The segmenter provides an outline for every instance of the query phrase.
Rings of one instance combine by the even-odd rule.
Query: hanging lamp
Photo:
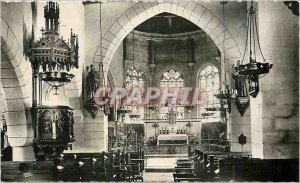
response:
[[[223,73],[224,71],[224,79],[225,87],[224,89],[220,89],[215,96],[219,99],[220,99],[220,105],[221,103],[220,111],[223,112],[227,110],[229,112],[231,112],[231,99],[235,98],[236,92],[235,90],[229,88],[229,86],[227,82],[226,71],[227,73],[226,65],[225,60],[226,62],[225,47],[225,34],[224,32],[223,41],[223,56],[224,58],[222,62],[221,63],[221,68]],[[221,2],[223,9],[223,21],[225,25],[225,4],[229,3],[226,1],[221,1]]]
[[[100,4],[100,42],[101,40],[100,54],[101,54],[99,66],[99,88],[104,88],[104,92],[103,93],[100,97],[101,101],[105,101],[104,104],[100,104],[99,107],[100,110],[104,112],[105,115],[109,115],[110,113],[110,103],[111,99],[109,95],[109,93],[108,82],[106,82],[104,73],[103,62],[102,44],[102,39],[103,41],[102,34],[102,10],[101,1]]]
[[[262,52],[259,39],[257,26],[256,15],[256,10],[253,5],[253,1],[251,1],[250,8],[248,9],[247,28],[247,33],[245,49],[242,60],[237,61],[236,65],[235,66],[235,70],[238,75],[242,75],[247,77],[249,85],[249,89],[248,90],[250,95],[255,98],[257,95],[259,91],[259,79],[269,73],[270,69],[272,68],[272,64],[268,63],[265,58]],[[257,61],[258,59],[256,52],[256,40],[257,38],[258,52],[260,53],[261,57],[261,62]],[[248,63],[244,63],[246,62],[246,58],[245,56],[248,49]]]
[[[89,91],[90,95],[88,96],[88,100],[85,104],[85,108],[89,111],[92,117],[95,118],[97,114],[98,110],[103,111],[106,116],[110,113],[110,102],[111,100],[109,94],[109,90],[107,84],[108,84],[105,80],[105,78],[103,66],[102,43],[102,2],[99,2],[100,4],[99,12],[100,16],[99,22],[100,26],[100,56],[99,69],[99,73],[95,70],[93,65],[91,65],[90,70],[90,74],[89,72],[87,79],[88,77],[90,81],[86,81],[94,84],[92,88],[86,88],[91,91]],[[98,96],[94,96],[100,88],[102,91]],[[96,103],[95,98],[95,97],[99,97],[99,101],[101,101],[101,103]]]

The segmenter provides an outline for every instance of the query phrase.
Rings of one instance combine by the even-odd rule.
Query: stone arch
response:
[[[137,26],[146,20],[158,14],[165,12],[171,13],[184,18],[190,21],[199,27],[207,33],[217,46],[223,53],[222,43],[225,41],[227,49],[226,47],[225,51],[227,60],[239,58],[241,54],[238,46],[236,42],[229,31],[220,19],[216,16],[208,9],[202,5],[197,2],[193,1],[181,1],[177,2],[165,2],[161,3],[157,2],[138,2],[128,9],[120,16],[117,19],[108,29],[105,33],[103,37],[102,45],[104,66],[104,71],[106,75],[112,58],[116,50],[126,36],[128,34]],[[93,62],[99,62],[101,56],[100,51],[101,44],[99,45],[94,55]]]
[[[32,128],[30,111],[31,103],[31,76],[31,67],[30,62],[26,60],[23,53],[23,49],[20,44],[13,31],[9,25],[3,17],[1,17],[1,23],[2,29],[1,31],[6,34],[1,34],[1,81],[3,88],[5,101],[7,105],[5,112],[7,118],[7,131],[9,144],[14,147],[15,146],[28,146],[32,142],[33,136],[33,132]]]

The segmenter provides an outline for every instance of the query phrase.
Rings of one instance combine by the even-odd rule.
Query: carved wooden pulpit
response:
[[[36,137],[34,140],[34,149],[36,155],[42,155],[47,159],[45,160],[50,160],[55,158],[59,156],[67,146],[67,144],[74,141],[73,123],[74,123],[73,113],[73,109],[67,106],[38,106],[37,109],[37,123],[35,126]]]

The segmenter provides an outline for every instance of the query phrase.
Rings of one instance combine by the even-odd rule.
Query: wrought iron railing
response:
[[[207,152],[228,152],[230,149],[230,145],[229,140],[219,139],[197,139],[197,141],[193,143],[190,143],[191,150],[192,152],[196,149],[199,149],[200,151]]]
[[[199,149],[200,151],[207,152],[225,152],[229,151],[229,141],[227,140],[213,139],[197,139],[196,143],[195,141],[189,144],[172,144],[152,145],[144,145],[145,154],[148,155],[171,155],[178,154],[185,155],[191,152],[194,152],[195,149]]]
[[[149,143],[145,142],[143,138],[129,138],[123,137],[109,136],[108,139],[108,151],[112,150],[119,149],[127,151],[136,151],[141,147],[145,150],[145,154],[148,155],[162,155],[187,154],[190,152],[194,152],[195,149],[199,149],[200,151],[207,152],[228,152],[230,148],[230,144],[228,140],[220,139],[208,139],[194,138],[192,141],[190,138],[189,144],[162,144],[158,145],[151,143]]]
[[[115,149],[119,149],[127,151],[137,151],[139,148],[144,146],[144,140],[142,138],[138,137],[131,138],[123,137],[112,136],[108,136],[107,142],[108,146],[108,151],[115,150]]]
[[[185,154],[185,156],[188,152],[188,147],[185,143],[184,145],[180,144],[164,144],[162,145],[154,146],[150,146],[146,145],[144,146],[145,154],[148,155],[164,155]]]

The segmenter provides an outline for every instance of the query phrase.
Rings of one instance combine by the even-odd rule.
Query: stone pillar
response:
[[[34,136],[33,133],[33,128],[31,124],[28,124],[28,121],[31,121],[31,117],[28,113],[31,111],[26,111],[27,115],[22,112],[15,112],[12,114],[8,113],[7,131],[8,139],[8,143],[12,148],[13,153],[12,160],[15,161],[35,161],[35,155],[34,153],[32,144]]]
[[[298,74],[299,64],[298,59],[299,45],[298,43],[299,39],[298,35],[299,27],[299,17],[295,15],[285,6],[283,2],[258,2],[258,22],[259,34],[262,50],[265,57],[273,64],[273,68],[268,75],[260,79],[260,92],[256,98],[251,98],[251,120],[252,142],[252,155],[254,158],[277,159],[298,158],[299,154],[299,135],[298,90]]]
[[[15,161],[35,161],[35,155],[33,149],[33,147],[31,146],[22,146],[20,147],[12,147],[12,152],[13,150],[12,154],[13,154],[12,160]]]
[[[231,110],[230,117],[228,121],[228,137],[230,140],[230,151],[233,152],[251,152],[251,127],[250,108],[249,110],[250,106],[248,108],[245,112],[243,116],[240,114],[234,100],[232,100],[231,106]],[[246,140],[246,144],[242,147],[238,142],[238,138],[241,134],[242,132],[247,138]]]
[[[86,110],[82,110],[82,115],[80,110],[74,110],[74,117],[75,121],[74,126],[74,131],[75,141],[73,144],[72,150],[65,151],[65,152],[80,153],[97,153],[108,150],[107,149],[107,145],[108,127],[108,117],[104,115],[103,111],[98,111],[97,115],[95,119],[91,117],[90,112],[89,114]]]

